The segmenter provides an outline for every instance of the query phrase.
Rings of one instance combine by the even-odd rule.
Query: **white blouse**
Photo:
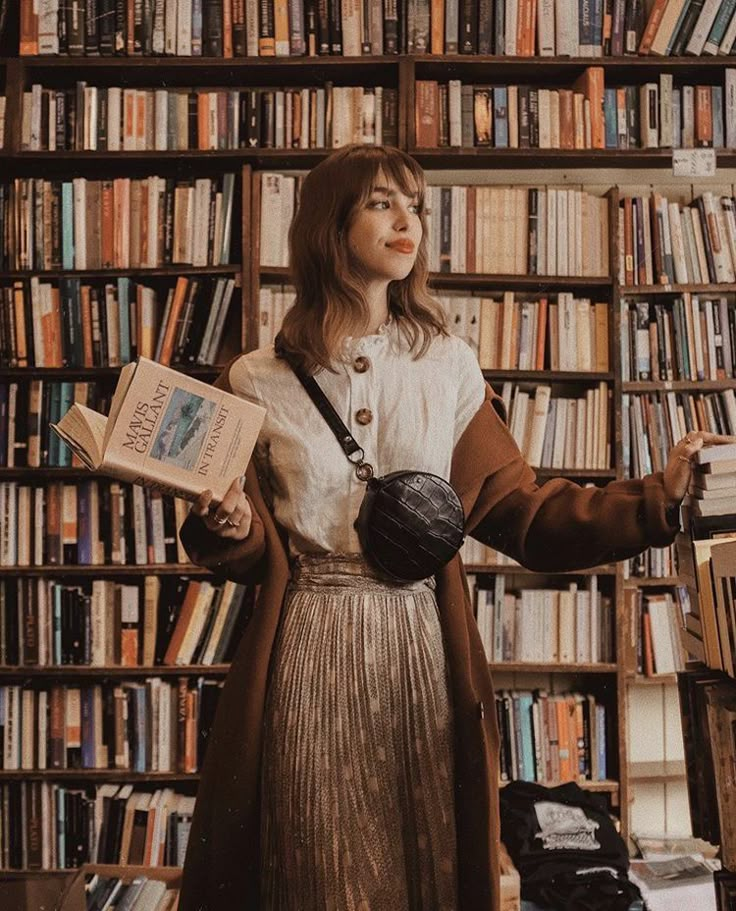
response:
[[[388,322],[375,335],[344,339],[341,357],[333,363],[338,373],[321,370],[314,376],[362,449],[377,477],[398,470],[416,469],[430,472],[449,480],[452,454],[456,442],[485,398],[485,382],[476,357],[466,342],[458,337],[436,337],[424,356],[415,361],[395,319]],[[290,555],[331,552],[358,553],[361,548],[353,525],[365,492],[365,483],[358,480],[336,438],[288,365],[276,357],[273,344],[242,356],[231,365],[229,379],[234,393],[264,406],[268,412],[253,455],[260,475],[269,479],[274,517],[288,533]]]

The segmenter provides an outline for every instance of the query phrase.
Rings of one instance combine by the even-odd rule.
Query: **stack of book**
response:
[[[676,543],[679,577],[689,590],[693,610],[684,618],[683,643],[687,651],[713,669],[722,670],[733,677],[736,667],[736,443],[699,450],[695,458],[695,466],[689,491],[682,508],[684,532],[679,535]]]

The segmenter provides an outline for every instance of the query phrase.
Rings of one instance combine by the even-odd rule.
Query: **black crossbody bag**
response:
[[[417,470],[396,471],[377,478],[371,465],[365,461],[363,450],[353,437],[314,378],[301,370],[287,352],[277,345],[277,353],[287,362],[330,427],[360,481],[368,483],[355,524],[363,554],[380,572],[401,582],[431,577],[454,557],[464,541],[465,516],[458,494],[449,483],[437,475]]]

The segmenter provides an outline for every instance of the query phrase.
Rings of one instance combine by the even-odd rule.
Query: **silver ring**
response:
[[[214,515],[213,520],[214,522],[219,525],[223,525],[227,523],[229,518],[225,517],[220,519],[215,516]]]
[[[240,520],[236,522],[232,521],[229,517],[228,519],[227,517],[226,522],[230,527],[239,527],[240,523]]]

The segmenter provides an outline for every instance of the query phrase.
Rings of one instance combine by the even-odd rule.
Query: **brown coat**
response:
[[[200,519],[190,515],[180,535],[192,559],[229,578],[260,585],[254,613],[236,653],[219,702],[204,765],[184,869],[180,911],[252,911],[259,908],[259,770],[263,708],[270,660],[289,572],[285,538],[266,505],[253,462],[247,472],[245,489],[253,508],[253,528],[245,542],[226,542],[207,531]],[[486,399],[459,440],[453,454],[451,480],[464,505],[467,533],[541,572],[578,569],[632,556],[648,547],[670,544],[677,529],[668,525],[661,473],[639,480],[610,482],[605,488],[587,489],[562,479],[553,479],[540,488],[497,410],[504,411],[501,399],[487,386]],[[455,785],[460,911],[499,911],[499,868],[498,738],[492,681],[473,614],[462,560],[457,555],[437,576],[436,593],[450,672],[455,736]],[[227,388],[226,378],[217,383]]]

